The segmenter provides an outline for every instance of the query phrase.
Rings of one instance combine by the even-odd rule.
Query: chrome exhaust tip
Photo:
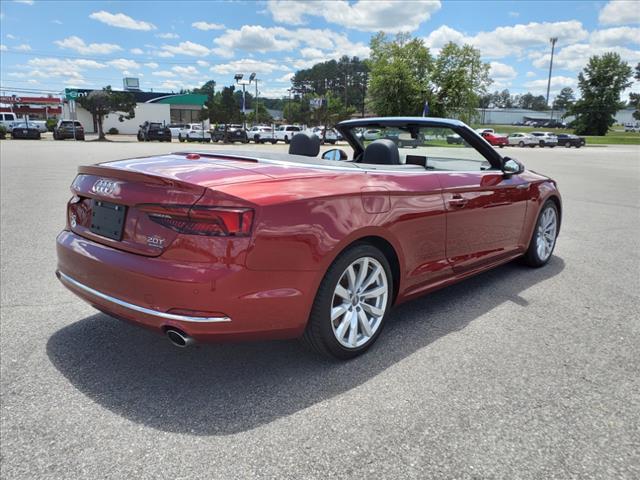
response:
[[[174,329],[167,329],[165,333],[170,342],[175,346],[181,348],[185,348],[191,346],[196,342],[193,338],[182,332]]]

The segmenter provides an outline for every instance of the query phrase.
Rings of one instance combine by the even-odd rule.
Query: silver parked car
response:
[[[508,142],[510,146],[516,146],[523,147],[528,146],[532,148],[539,144],[539,139],[536,137],[527,133],[521,132],[516,132],[518,133],[513,133],[508,136]]]

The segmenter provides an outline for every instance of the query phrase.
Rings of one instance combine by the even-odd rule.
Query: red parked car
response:
[[[319,138],[302,132],[292,139],[289,153],[233,150],[183,153],[115,161],[81,167],[71,187],[66,226],[57,238],[58,278],[78,296],[109,315],[164,333],[178,347],[200,342],[231,340],[304,338],[309,345],[324,354],[346,359],[364,352],[379,336],[392,306],[520,257],[533,268],[544,265],[552,255],[561,220],[561,198],[554,180],[525,169],[517,160],[501,156],[466,124],[453,120],[407,117],[343,121],[337,128],[353,149],[353,154],[334,148],[319,155]],[[373,128],[396,135],[369,142],[356,133]],[[464,145],[446,145],[446,137],[455,133],[464,139]]]
[[[489,132],[483,132],[481,135],[490,145],[495,146],[502,148],[509,145],[508,138],[507,136],[501,135],[495,133]]]

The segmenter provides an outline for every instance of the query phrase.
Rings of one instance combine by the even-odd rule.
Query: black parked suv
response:
[[[574,147],[579,148],[582,146],[586,145],[586,138],[582,137],[572,134],[557,134],[558,144],[560,146],[564,146],[569,149],[572,146],[576,146]]]
[[[212,141],[215,142],[222,141],[225,143],[230,143],[237,142],[248,143],[249,139],[246,130],[243,129],[242,125],[234,124],[221,124],[216,126],[212,133]]]
[[[75,139],[85,141],[85,134],[84,129],[82,125],[79,121],[67,120],[59,120],[54,128],[53,132],[53,136],[54,140],[73,139],[75,133]]]
[[[171,142],[171,132],[169,128],[160,123],[148,122],[148,121],[141,125],[137,135],[138,141],[149,141],[156,140],[161,141]]]

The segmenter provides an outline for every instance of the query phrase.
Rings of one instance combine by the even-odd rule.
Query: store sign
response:
[[[65,90],[65,98],[68,100],[76,100],[80,97],[86,96],[88,92],[84,91],[81,92],[75,89],[71,89],[67,88]]]
[[[0,96],[0,103],[8,104],[13,103],[20,103],[22,99],[21,98],[14,95],[12,96]]]

